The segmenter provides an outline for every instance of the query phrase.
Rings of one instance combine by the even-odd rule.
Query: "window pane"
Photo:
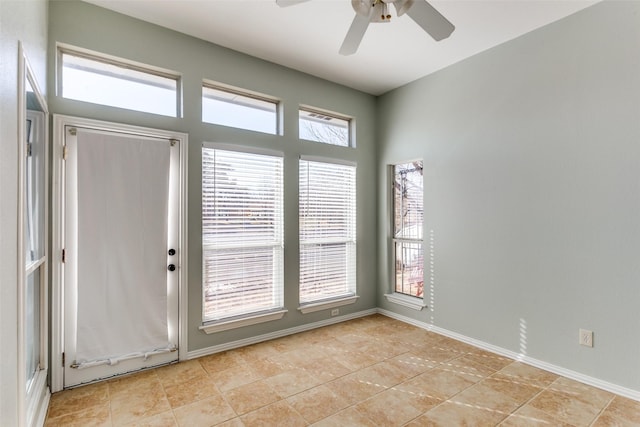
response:
[[[395,165],[393,169],[394,173],[393,221],[395,262],[395,292],[422,298],[424,283],[424,263],[422,243],[423,235],[423,161]]]
[[[323,244],[301,244],[300,251],[300,280],[301,284],[300,295],[300,303],[302,304],[339,296],[351,295],[355,294],[355,242]]]
[[[276,247],[268,246],[262,247],[211,249],[204,248],[204,279],[205,285],[204,304],[205,320],[212,320],[282,307],[279,289],[279,275],[277,271],[282,269],[282,247]]]
[[[423,297],[424,277],[424,263],[422,243],[418,243],[396,242],[395,247],[396,292],[418,297]]]
[[[271,156],[202,148],[202,192],[203,244],[203,320],[210,321],[260,311],[281,308],[283,304],[282,290],[283,286],[283,183],[282,179],[283,165],[282,158]]]
[[[423,239],[423,167],[422,160],[410,163],[395,165],[394,170],[394,237],[399,238]]]
[[[45,178],[44,174],[45,166],[45,142],[44,137],[45,116],[44,112],[27,109],[26,139],[27,151],[25,174],[25,199],[26,203],[25,210],[25,261],[26,265],[38,260],[44,256],[44,229],[45,191],[44,184]]]
[[[329,298],[355,294],[356,284],[356,167],[319,162],[300,160],[299,206],[300,236],[300,303],[303,304]]]
[[[26,347],[27,391],[30,385],[40,368],[40,285],[40,267],[27,277],[25,294],[26,300],[25,343]]]
[[[204,122],[272,134],[277,134],[277,103],[275,102],[206,86],[203,86],[202,111],[202,119]]]
[[[340,118],[322,113],[301,109],[299,112],[299,138],[312,141],[347,147],[351,144],[349,138],[350,132],[350,120]]]
[[[178,117],[178,76],[171,78],[153,73],[141,71],[127,66],[74,55],[67,52],[62,52],[62,97],[71,99],[174,117]]]

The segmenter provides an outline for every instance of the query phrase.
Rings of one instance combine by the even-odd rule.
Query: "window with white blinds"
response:
[[[203,147],[202,152],[203,303],[203,321],[208,322],[283,308],[283,157],[234,151]]]
[[[299,166],[299,199],[300,279],[299,296],[301,305],[318,302],[324,300],[354,295],[356,290],[356,166],[313,161],[301,159]]]

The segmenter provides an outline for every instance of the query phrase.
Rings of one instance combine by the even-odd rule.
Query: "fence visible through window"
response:
[[[424,218],[423,205],[423,164],[421,160],[407,163],[394,165],[393,170],[393,231],[395,268],[395,292],[416,297],[423,297],[424,285],[423,222]]]

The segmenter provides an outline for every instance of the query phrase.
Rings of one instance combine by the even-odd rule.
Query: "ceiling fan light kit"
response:
[[[390,22],[391,16],[389,13],[388,6],[385,2],[379,1],[371,7],[371,15],[368,22],[382,23]],[[367,11],[367,13],[362,16],[369,16]]]
[[[352,7],[357,14],[368,15],[370,9],[373,8],[373,14],[371,22],[388,22],[392,16],[389,12],[389,4],[391,3],[395,6],[397,16],[402,16],[410,8],[414,1],[415,0],[352,0]]]
[[[389,12],[389,4],[393,4],[396,10],[396,15],[401,16],[406,14],[436,41],[442,40],[450,36],[456,27],[450,22],[425,0],[350,0],[356,14],[339,51],[343,55],[351,55],[356,52],[370,23],[389,23],[392,16]],[[294,5],[308,0],[276,0],[277,4],[282,7]]]

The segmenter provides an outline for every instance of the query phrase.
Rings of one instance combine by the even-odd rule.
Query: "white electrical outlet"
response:
[[[331,312],[331,316],[335,316],[339,315],[339,309],[335,308],[337,309],[332,309]]]
[[[579,344],[585,346],[589,347],[593,347],[593,332],[588,330],[583,329],[579,329]]]

